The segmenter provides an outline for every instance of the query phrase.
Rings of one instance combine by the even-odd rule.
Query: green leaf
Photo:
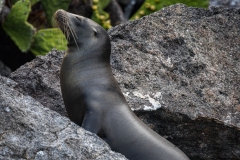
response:
[[[40,30],[36,33],[34,37],[34,41],[32,45],[30,50],[36,55],[44,55],[54,48],[55,48],[59,50],[66,50],[67,48],[67,42],[64,35],[62,33],[60,29],[54,28],[50,28],[52,29],[44,29]]]
[[[30,0],[31,4],[32,5],[41,0]],[[21,0],[11,0],[11,3],[14,4],[19,1]]]
[[[102,9],[105,9],[107,7],[110,2],[110,0],[99,0],[99,7],[100,5]]]
[[[18,1],[20,0],[11,0],[11,4],[14,4]]]
[[[67,10],[68,7],[71,1],[72,0],[41,0],[41,2],[43,6],[47,16],[48,21],[51,25],[52,19],[52,18],[55,12],[59,9]]]
[[[150,14],[163,8],[177,3],[182,3],[187,5],[188,6],[196,7],[207,8],[208,6],[208,0],[203,0],[199,1],[193,0],[146,0],[139,9],[131,18],[131,20],[140,18],[141,17]]]
[[[3,24],[3,27],[5,31],[11,38],[19,48],[22,52],[26,52],[30,47],[35,29],[32,25],[27,22],[27,20],[29,13],[31,9],[30,1],[28,0],[23,0],[16,2],[16,4],[12,6],[12,7],[11,11]]]
[[[93,2],[93,13],[91,19],[93,20],[102,26],[106,29],[108,29],[112,26],[110,26],[109,14],[103,10],[109,5],[110,1],[111,0],[96,0],[94,1]]]
[[[41,0],[31,0],[31,5],[34,5],[36,3],[40,1]]]

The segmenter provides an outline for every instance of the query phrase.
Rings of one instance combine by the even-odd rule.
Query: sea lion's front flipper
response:
[[[96,134],[98,134],[101,128],[101,121],[99,117],[99,115],[98,115],[92,111],[88,110],[87,112],[86,110],[83,121],[82,126],[84,129]]]

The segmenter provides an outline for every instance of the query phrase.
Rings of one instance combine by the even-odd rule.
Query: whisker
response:
[[[59,11],[61,12],[56,12],[53,17],[54,17],[55,21],[52,21],[53,25],[56,26],[56,24],[58,24],[57,25],[62,31],[65,36],[65,39],[66,37],[67,41],[70,41],[70,35],[72,35],[74,41],[78,49],[79,50],[80,50],[78,44],[77,45],[77,40],[78,38],[76,33],[72,27],[69,23],[68,19],[67,18],[66,12],[63,12]],[[56,23],[54,22],[58,22]]]
[[[74,37],[76,38],[74,39],[78,39],[78,38],[75,32],[69,24],[70,29],[69,27],[69,30],[72,32],[73,36]]]
[[[70,27],[69,23],[67,23],[67,24],[72,35],[78,49],[79,50],[80,50],[77,44],[77,42],[73,33],[73,32]]]
[[[70,28],[73,32],[76,38],[77,40],[78,38],[76,32],[73,30],[71,26],[70,27]]]

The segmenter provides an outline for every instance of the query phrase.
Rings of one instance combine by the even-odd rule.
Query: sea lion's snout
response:
[[[60,29],[63,33],[68,41],[70,40],[70,37],[72,33],[76,33],[75,32],[72,28],[70,23],[68,22],[70,21],[69,18],[69,13],[61,9],[60,9],[56,11],[53,17],[54,26],[59,27]],[[75,38],[74,36],[73,38]],[[76,41],[75,42],[76,44]]]
[[[65,12],[63,9],[58,9],[55,13],[54,15],[56,16],[60,16],[66,13]]]
[[[67,22],[67,16],[65,11],[61,9],[60,9],[56,11],[54,15],[54,19],[55,19],[57,23],[57,27],[58,25],[63,32],[64,27],[62,26],[66,26]]]
[[[79,16],[65,11],[61,9],[60,9],[56,11],[53,17],[53,21],[55,26],[60,28],[61,32],[62,31],[66,38],[68,42],[68,47],[71,43],[72,46],[72,44],[78,48],[79,43],[81,43],[81,40],[84,41],[78,37],[83,34],[84,31],[85,33],[85,25],[83,25],[85,21],[84,19],[86,19],[85,17]]]

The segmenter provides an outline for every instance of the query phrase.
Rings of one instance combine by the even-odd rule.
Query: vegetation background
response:
[[[113,23],[114,19],[110,17],[115,14],[123,14],[124,20],[119,23],[125,22],[128,20],[135,20],[159,10],[167,6],[177,3],[183,3],[189,6],[207,8],[208,6],[208,0],[200,0],[202,1],[191,0],[129,0],[127,4],[121,6],[121,0],[118,1],[114,0],[0,0],[0,14],[2,10],[1,23],[1,28],[0,32],[5,32],[0,35],[2,40],[10,37],[21,53],[17,54],[24,54],[30,56],[30,60],[38,55],[45,55],[53,48],[60,50],[66,50],[66,46],[67,42],[64,35],[62,33],[58,28],[54,28],[52,18],[57,9],[63,9],[74,13],[74,11],[79,10],[80,14],[92,19],[101,25],[107,30],[118,23]],[[113,13],[115,10],[108,9],[114,1],[122,11],[117,13]],[[7,47],[5,43],[2,43],[2,47],[1,54],[10,54],[3,49]],[[137,7],[133,5],[134,3],[140,5]],[[14,71],[18,66],[14,67],[11,67]],[[20,59],[16,59],[17,62]],[[127,17],[127,12],[129,13]]]

